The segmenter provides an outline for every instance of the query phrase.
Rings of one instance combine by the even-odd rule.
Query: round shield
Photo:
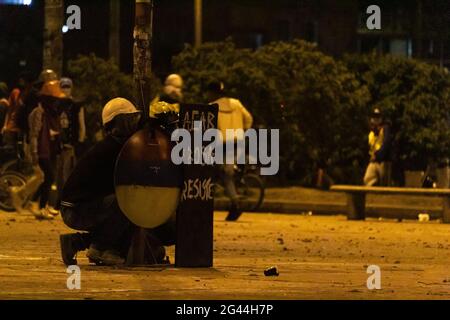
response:
[[[174,165],[171,160],[171,154],[172,144],[167,134],[159,129],[143,129],[134,134],[127,142],[122,149],[117,160],[114,177],[115,183],[115,191],[120,208],[130,221],[139,227],[148,228],[154,228],[162,225],[166,222],[175,214],[180,198],[182,179],[182,171],[181,167]]]

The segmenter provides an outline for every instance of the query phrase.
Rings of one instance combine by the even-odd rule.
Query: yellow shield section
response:
[[[168,221],[176,212],[180,198],[181,189],[177,188],[131,185],[118,185],[116,188],[116,195],[120,208],[129,220],[139,227],[148,228],[155,228],[162,225]]]

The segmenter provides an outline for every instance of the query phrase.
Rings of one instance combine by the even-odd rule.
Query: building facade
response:
[[[289,41],[298,38],[317,43],[320,49],[326,53],[338,57],[346,53],[362,53],[375,50],[381,53],[392,53],[421,59],[444,66],[450,65],[450,2],[445,0],[398,0],[394,1],[386,0],[370,1],[364,0],[202,0],[203,41],[222,41],[230,36],[239,47],[257,48],[272,41]],[[71,30],[63,34],[64,63],[80,54],[88,54],[92,52],[101,57],[114,59],[124,72],[131,72],[133,65],[132,49],[133,45],[134,1],[104,0],[100,1],[78,0],[64,0],[64,6],[77,5],[81,8],[82,30]],[[44,0],[34,0],[30,6],[0,5],[0,62],[1,78],[11,81],[20,70],[28,69],[35,73],[39,71],[42,61],[42,52]],[[171,57],[183,49],[185,43],[194,44],[194,0],[154,0],[153,70],[161,77],[171,71]],[[366,23],[369,14],[365,13],[370,4],[377,4],[381,10],[381,30],[367,30]]]

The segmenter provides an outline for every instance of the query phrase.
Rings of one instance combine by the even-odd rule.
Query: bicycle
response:
[[[251,212],[257,211],[261,206],[264,200],[265,189],[265,185],[262,179],[256,172],[258,169],[256,166],[234,165],[234,181],[239,200],[239,207],[243,210]],[[215,184],[215,198],[220,199],[226,196],[225,188],[223,184],[223,178],[218,178]]]
[[[27,183],[27,177],[34,172],[31,164],[24,159],[23,153],[20,152],[20,145],[16,148],[9,146],[0,147],[0,170],[0,210],[8,212],[12,212],[16,211],[10,191],[14,187],[24,187]],[[24,199],[21,205],[25,206],[29,199]]]

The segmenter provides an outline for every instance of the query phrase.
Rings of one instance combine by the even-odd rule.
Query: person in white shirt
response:
[[[218,81],[212,81],[207,87],[208,100],[213,104],[218,104],[219,108],[218,119],[218,129],[222,132],[224,147],[228,144],[232,144],[234,148],[226,148],[227,150],[236,149],[237,141],[244,139],[244,135],[239,135],[237,131],[233,137],[227,137],[226,132],[227,129],[243,129],[244,131],[252,127],[253,117],[238,99],[234,99],[226,96],[224,92],[224,84]],[[239,208],[238,197],[233,177],[234,175],[234,164],[224,164],[222,169],[224,174],[224,186],[231,203],[229,213],[226,219],[228,221],[236,221],[242,213]]]

